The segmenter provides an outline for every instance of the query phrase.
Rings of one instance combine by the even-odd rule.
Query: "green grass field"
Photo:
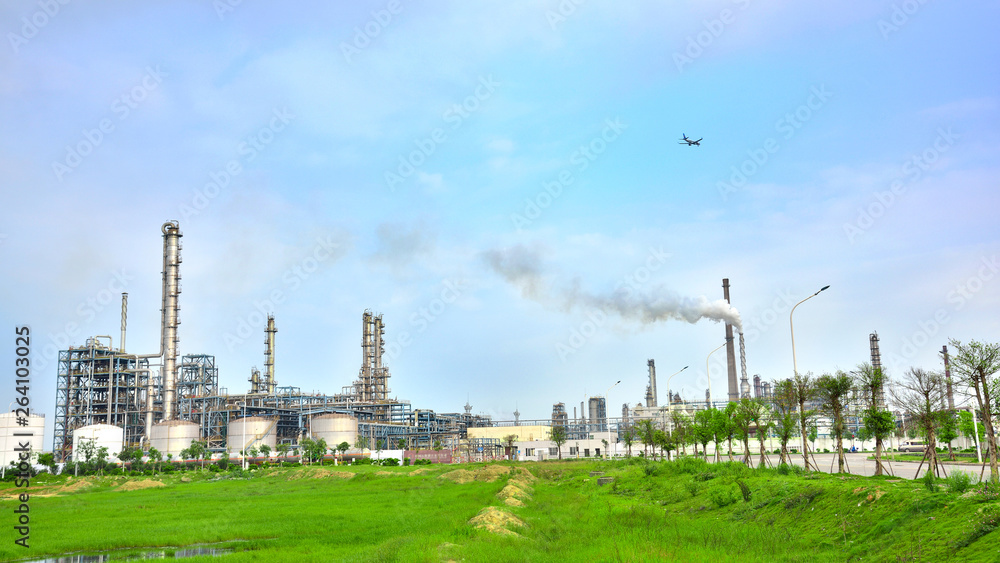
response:
[[[0,548],[0,560],[30,559],[73,552],[91,553],[114,550],[116,559],[156,549],[208,544],[233,550],[220,557],[201,556],[186,561],[746,561],[1000,561],[1000,538],[994,530],[1000,518],[1000,502],[972,487],[964,496],[946,489],[928,493],[922,482],[849,476],[779,474],[776,470],[750,470],[736,463],[709,465],[693,458],[676,462],[606,462],[585,461],[455,466],[275,468],[249,472],[249,476],[195,472],[150,478],[77,478],[42,476],[32,481],[30,550],[13,545],[13,532]],[[14,523],[12,485],[4,482],[1,489],[7,531]],[[591,471],[602,471],[614,481],[600,487]],[[479,528],[469,521],[485,511],[486,528]]]

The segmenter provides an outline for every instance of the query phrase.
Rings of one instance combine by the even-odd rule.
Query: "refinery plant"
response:
[[[68,461],[81,439],[91,440],[114,454],[125,448],[153,448],[176,457],[194,441],[203,441],[214,454],[229,455],[267,444],[273,451],[280,443],[295,448],[301,438],[325,439],[328,445],[365,443],[385,449],[403,442],[407,448],[443,448],[456,450],[462,445],[474,451],[499,447],[499,439],[469,438],[468,428],[492,425],[489,417],[472,414],[469,404],[463,413],[438,413],[425,409],[412,409],[408,401],[391,398],[388,383],[391,374],[383,362],[385,326],[381,315],[365,310],[362,316],[362,362],[357,379],[333,395],[303,393],[299,387],[278,385],[275,368],[277,330],[274,315],[266,317],[264,371],[252,369],[246,393],[230,393],[219,385],[219,372],[213,354],[181,354],[180,319],[182,233],[176,220],[162,224],[163,254],[160,349],[152,354],[126,351],[127,293],[122,293],[121,334],[116,347],[111,336],[90,336],[83,345],[59,351],[52,451],[58,461]]]
[[[647,360],[648,383],[643,403],[622,403],[621,418],[609,418],[607,397],[590,397],[569,413],[564,403],[555,403],[550,419],[522,420],[515,410],[513,421],[494,421],[488,416],[474,415],[468,402],[462,413],[437,413],[429,409],[413,409],[408,401],[390,396],[390,369],[383,363],[385,326],[382,316],[366,309],[362,315],[361,364],[357,378],[335,394],[303,393],[299,387],[278,385],[276,371],[277,327],[274,315],[268,313],[264,333],[264,368],[250,370],[248,391],[231,393],[219,385],[219,369],[212,354],[181,353],[180,335],[182,234],[177,221],[162,224],[163,252],[160,346],[154,354],[126,351],[128,293],[122,293],[121,331],[117,347],[110,335],[91,336],[83,345],[59,351],[52,451],[57,461],[70,461],[81,440],[88,440],[114,454],[126,448],[154,449],[176,457],[194,441],[202,441],[213,455],[228,456],[266,445],[273,452],[283,445],[295,450],[302,438],[323,439],[331,446],[345,442],[352,446],[380,449],[439,449],[481,459],[506,453],[513,435],[525,458],[543,459],[546,447],[552,427],[562,426],[579,449],[597,452],[616,449],[620,431],[639,420],[650,419],[668,428],[674,411],[692,415],[695,411],[748,397],[770,397],[770,385],[754,375],[752,388],[747,373],[743,332],[738,332],[741,377],[737,378],[734,326],[726,322],[728,396],[715,403],[707,389],[705,400],[685,400],[668,388],[666,404],[659,404],[655,360]],[[723,279],[723,296],[729,304],[729,279]]]

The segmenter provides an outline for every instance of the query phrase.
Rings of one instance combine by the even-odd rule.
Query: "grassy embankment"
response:
[[[0,545],[0,559],[120,549],[121,556],[161,547],[223,542],[234,550],[225,561],[443,561],[778,561],[1000,561],[1000,540],[995,532],[1000,506],[973,488],[964,495],[942,489],[931,493],[918,481],[846,476],[781,474],[774,470],[750,470],[739,464],[708,465],[691,458],[680,462],[607,463],[586,461],[409,468],[285,468],[251,472],[250,479],[207,473],[145,478],[39,478],[32,483],[30,551],[12,545],[12,538]],[[2,513],[13,516],[12,488],[4,483]],[[600,487],[589,471],[602,471],[615,481]]]

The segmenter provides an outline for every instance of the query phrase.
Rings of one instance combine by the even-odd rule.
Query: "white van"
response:
[[[901,452],[913,452],[922,453],[925,451],[926,445],[923,441],[905,441],[900,444],[898,451]]]

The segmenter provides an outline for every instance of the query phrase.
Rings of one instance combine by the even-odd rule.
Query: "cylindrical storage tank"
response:
[[[180,458],[181,451],[188,448],[192,443],[201,439],[199,425],[193,422],[173,419],[163,421],[152,426],[149,439],[150,447],[157,449],[165,460],[168,454],[172,455],[174,459]]]
[[[353,449],[358,433],[358,420],[348,414],[334,413],[314,416],[311,420],[310,427],[312,439],[317,440],[324,439],[330,449],[334,448],[343,442],[347,442]]]
[[[43,415],[31,415],[27,417],[19,417],[13,412],[0,413],[0,451],[0,464],[7,468],[12,460],[17,464],[21,452],[16,451],[20,443],[28,442],[32,454],[42,453],[44,438],[44,430],[45,420]],[[18,425],[18,418],[27,418],[27,425]]]
[[[228,428],[227,447],[232,455],[239,455],[239,453],[252,447],[259,450],[261,445],[267,445],[273,453],[276,449],[277,419],[255,416],[232,420],[229,424]]]
[[[94,442],[95,452],[102,447],[107,448],[108,460],[114,462],[118,461],[117,454],[122,452],[124,440],[124,428],[106,424],[95,424],[78,428],[73,431],[73,450],[72,457],[74,462],[81,462],[86,460],[79,447],[81,442],[89,440]],[[92,457],[91,461],[97,458]]]

